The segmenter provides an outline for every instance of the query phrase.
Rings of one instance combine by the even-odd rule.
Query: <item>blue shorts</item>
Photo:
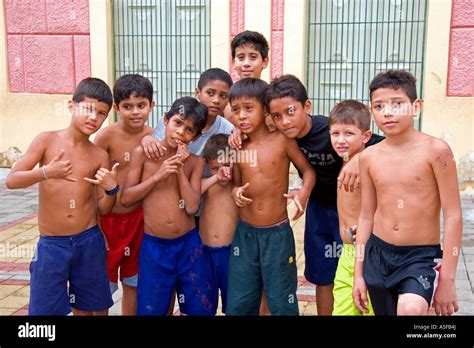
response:
[[[305,270],[304,274],[306,279],[313,284],[323,286],[334,284],[335,275],[342,246],[342,241],[340,237],[339,225],[337,209],[327,208],[313,201],[309,200],[306,211],[306,218],[304,240],[305,264]]]
[[[224,246],[218,247],[214,247],[203,245],[209,254],[215,277],[216,281],[216,286],[215,290],[216,304],[218,300],[218,289],[220,289],[221,296],[222,302],[222,312],[226,314],[227,298],[228,277],[229,263],[231,245]]]
[[[201,239],[195,227],[184,235],[174,239],[165,239],[149,235],[145,233],[139,256],[139,266],[137,296],[137,315],[166,315],[175,289],[176,291],[181,313],[188,315],[214,315],[217,307],[215,300],[215,281],[208,254],[204,250]]]
[[[38,243],[35,257],[30,265],[30,292],[29,315],[66,315],[70,312],[72,307],[82,311],[99,311],[107,309],[113,305],[112,297],[110,292],[106,264],[106,249],[103,235],[97,225],[78,234],[71,236],[41,236]]]

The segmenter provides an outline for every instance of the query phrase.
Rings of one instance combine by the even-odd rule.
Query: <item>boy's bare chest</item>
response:
[[[132,139],[120,141],[115,141],[109,148],[109,158],[111,165],[118,163],[120,164],[120,169],[124,169],[126,167],[130,164],[132,158],[132,154],[135,148],[140,145],[140,139],[139,138],[135,139]]]
[[[289,164],[289,160],[284,149],[276,147],[260,148],[252,147],[248,147],[239,151],[237,161],[239,164],[244,175],[253,175],[258,173],[262,173],[269,176],[277,174],[285,170]]]

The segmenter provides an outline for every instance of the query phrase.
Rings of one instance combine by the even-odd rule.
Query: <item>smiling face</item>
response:
[[[231,107],[232,119],[237,122],[238,126],[242,133],[247,134],[251,133],[260,127],[265,126],[265,114],[263,105],[255,98],[242,96],[243,97],[232,100]]]
[[[417,99],[412,103],[406,93],[401,88],[396,90],[391,88],[381,88],[374,91],[371,96],[371,113],[375,122],[380,130],[386,135],[396,135],[404,132],[413,127],[413,118],[418,115],[421,110],[422,103],[421,100]]]
[[[193,120],[190,118],[185,119],[183,115],[179,114],[175,114],[169,118],[164,118],[164,123],[166,127],[165,136],[165,141],[167,145],[172,148],[177,148],[180,142],[186,144],[187,144],[195,138],[197,134],[197,131]]]
[[[107,117],[110,109],[107,103],[101,102],[96,99],[86,97],[84,100],[78,103],[70,101],[68,105],[73,117],[71,123],[84,134],[90,135],[98,131]]]
[[[144,125],[147,120],[148,120],[149,114],[152,111],[154,104],[153,100],[151,104],[147,97],[139,97],[133,94],[128,98],[120,101],[119,105],[113,105],[122,118],[123,121],[126,126],[132,129],[141,129]]]
[[[271,115],[276,126],[280,132],[284,134],[288,138],[299,138],[305,135],[310,129],[311,125],[308,121],[308,117],[311,107],[311,103],[308,99],[303,106],[300,102],[291,97],[284,97],[271,100],[268,106],[270,115]]]
[[[369,130],[364,132],[357,126],[353,124],[333,123],[330,127],[330,137],[332,146],[339,156],[343,158],[347,161],[355,154],[363,150],[366,142],[370,139],[371,135],[371,131]]]
[[[208,116],[214,118],[218,115],[223,115],[224,110],[228,103],[228,96],[230,88],[226,82],[219,80],[214,80],[208,82],[202,89],[196,88],[196,96],[199,101],[208,107]]]
[[[263,60],[259,51],[255,49],[253,45],[246,44],[248,45],[238,46],[235,51],[236,52],[235,57],[233,60],[234,68],[241,79],[250,77],[255,78],[260,78],[263,69],[267,67],[268,63],[268,57]]]

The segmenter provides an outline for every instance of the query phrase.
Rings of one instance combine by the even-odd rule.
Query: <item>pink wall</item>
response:
[[[6,21],[9,81],[10,92],[35,93],[49,93],[70,94],[81,79],[90,76],[89,0],[4,0]]]
[[[284,21],[284,8],[285,0],[272,0],[272,14],[271,33],[270,48],[271,52],[270,73],[271,79],[283,75],[283,55]]]
[[[235,36],[239,33],[245,30],[245,0],[229,0],[230,2],[230,35],[229,50],[230,48],[230,43]],[[233,81],[237,81],[239,78],[233,66],[232,59],[232,54],[231,56],[231,60],[229,65],[229,69],[231,77],[232,77]]]
[[[472,0],[453,0],[451,24],[450,44],[447,91],[447,96],[474,96],[474,8]]]

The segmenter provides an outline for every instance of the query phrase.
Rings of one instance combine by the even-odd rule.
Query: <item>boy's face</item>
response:
[[[396,90],[391,88],[381,88],[374,91],[371,96],[371,113],[374,120],[380,130],[387,135],[396,135],[414,126],[412,124],[413,117],[418,115],[421,110],[422,103],[421,100],[417,99],[412,103],[406,93],[401,89]]]
[[[215,175],[221,167],[230,167],[230,163],[221,163],[216,159],[207,159],[207,164],[211,175]],[[227,184],[229,182],[231,178],[228,178],[230,179],[226,181],[222,181],[220,180],[217,182],[223,186]]]
[[[130,98],[120,101],[119,105],[114,105],[115,110],[119,113],[125,125],[133,129],[141,129],[144,125],[147,120],[148,120],[149,114],[152,110],[154,106],[154,101],[150,102],[147,97],[139,97],[134,94],[131,94]]]
[[[196,96],[199,101],[208,107],[208,111],[209,117],[215,117],[218,115],[223,115],[224,110],[228,102],[229,86],[226,82],[219,80],[215,80],[213,81],[209,81],[202,89],[196,88]]]
[[[168,119],[164,118],[164,123],[166,127],[165,136],[165,140],[168,146],[172,148],[177,148],[180,142],[181,143],[187,144],[196,137],[197,131],[194,125],[194,121],[191,118],[185,119],[183,115],[179,114],[175,114]]]
[[[101,102],[96,99],[87,97],[82,101],[78,103],[73,101],[69,101],[68,105],[69,109],[72,114],[72,122],[81,132],[85,134],[90,135],[98,131],[107,117],[110,109],[107,103]]]
[[[265,123],[265,114],[263,105],[255,98],[247,97],[242,97],[237,99],[232,100],[231,105],[231,110],[232,118],[237,124],[242,133],[247,134],[251,133],[260,126]]]
[[[263,60],[260,52],[255,49],[252,45],[244,45],[236,48],[235,53],[235,57],[233,60],[234,68],[241,79],[242,78],[256,78],[260,79],[262,70],[267,67],[268,63],[268,57]]]
[[[364,149],[365,144],[370,138],[371,134],[370,130],[363,132],[358,126],[351,124],[335,123],[330,126],[330,135],[331,143],[334,149],[338,155],[347,161],[355,154],[359,152]]]
[[[271,115],[276,126],[280,132],[284,134],[288,138],[299,138],[309,132],[307,119],[311,108],[311,103],[308,99],[303,106],[300,102],[291,97],[280,98],[271,100],[268,106],[270,115]]]

